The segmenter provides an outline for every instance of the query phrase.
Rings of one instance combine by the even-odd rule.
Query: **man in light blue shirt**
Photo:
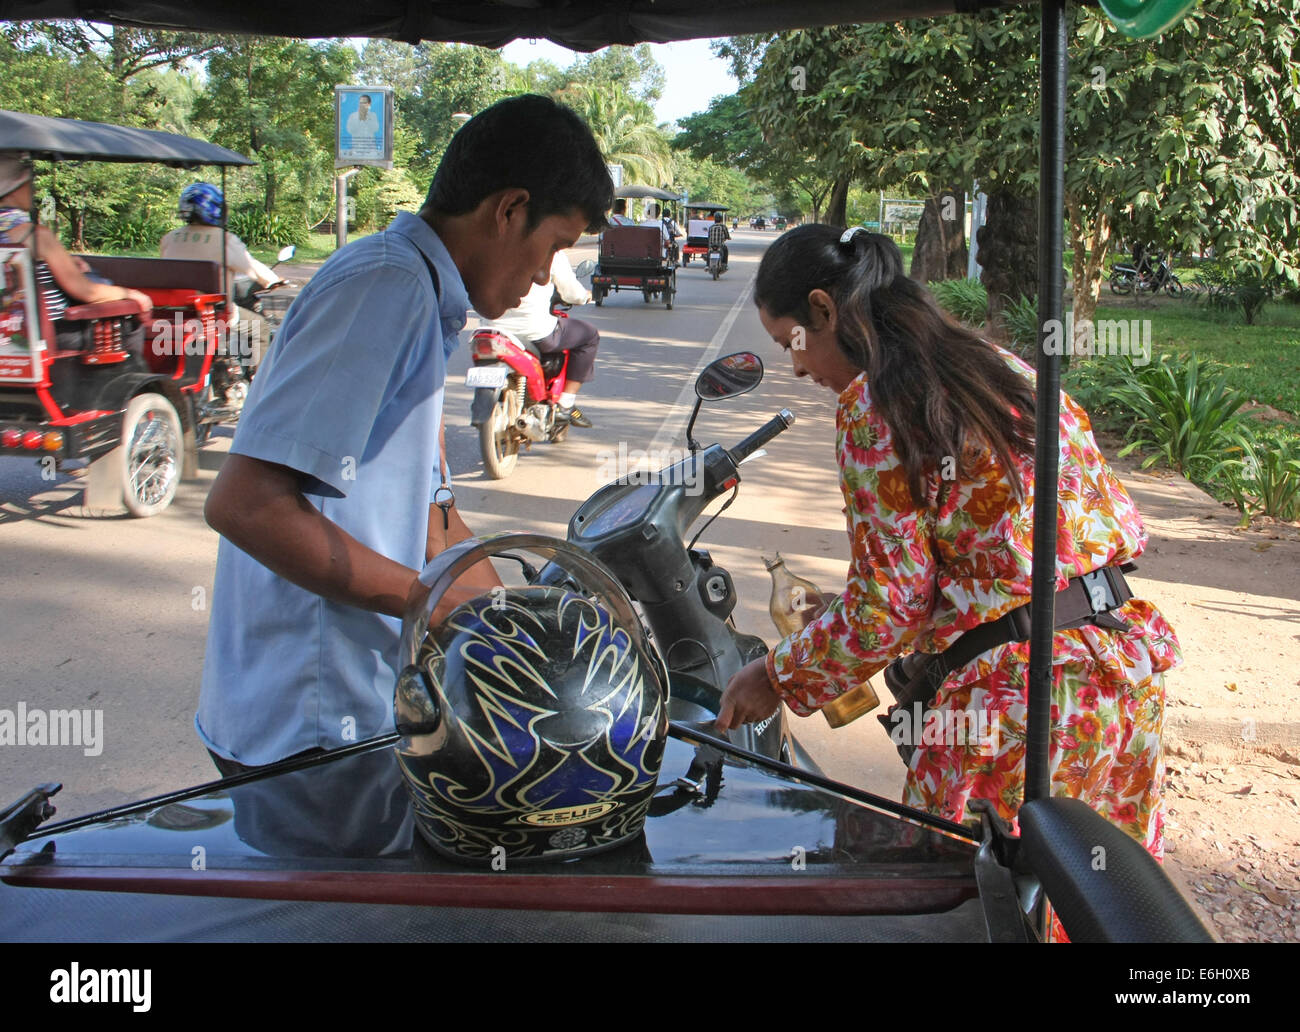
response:
[[[465,124],[450,143],[419,215],[400,214],[385,232],[354,242],[329,259],[296,301],[256,378],[229,456],[210,493],[204,515],[222,535],[196,727],[219,769],[226,774],[305,752],[339,747],[390,731],[401,617],[408,591],[427,559],[471,533],[453,507],[446,515],[432,502],[445,476],[440,448],[445,367],[470,304],[488,319],[516,306],[533,284],[547,282],[553,255],[602,223],[613,197],[608,172],[590,131],[573,112],[538,96],[501,101]],[[488,589],[496,580],[486,564],[465,576],[460,599]]]

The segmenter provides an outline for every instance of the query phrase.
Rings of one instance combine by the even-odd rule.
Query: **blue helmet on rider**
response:
[[[220,226],[223,220],[224,198],[220,189],[210,183],[198,182],[186,187],[181,193],[179,205],[179,215],[189,223],[197,222],[212,226]]]

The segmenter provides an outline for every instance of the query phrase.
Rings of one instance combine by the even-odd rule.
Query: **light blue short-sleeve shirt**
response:
[[[325,263],[294,303],[253,383],[230,451],[296,469],[306,476],[304,494],[325,516],[368,547],[415,570],[424,566],[429,504],[440,482],[439,434],[447,357],[456,346],[469,302],[463,282],[445,246],[422,218],[403,212],[387,230],[344,247]],[[252,766],[269,763],[314,747],[335,748],[390,731],[401,620],[324,599],[287,581],[224,539],[220,541],[196,727],[203,744],[221,756]],[[438,272],[436,295],[429,264]]]

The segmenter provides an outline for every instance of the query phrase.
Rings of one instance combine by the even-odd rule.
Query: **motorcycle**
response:
[[[248,341],[238,336],[238,347],[226,347],[226,354],[214,360],[208,397],[199,403],[204,419],[195,431],[200,444],[207,440],[214,425],[221,422],[236,422],[242,412],[255,370],[249,361]],[[267,323],[267,338],[262,344],[260,358],[268,353],[288,309],[297,296],[298,286],[284,278],[264,288],[251,278],[239,277],[234,281],[233,294],[235,306],[259,314]],[[295,245],[288,245],[279,251],[272,270],[293,257],[296,252]]]
[[[541,355],[529,350],[525,342],[510,332],[486,324],[472,333],[469,346],[473,365],[466,373],[465,385],[474,389],[470,423],[479,429],[483,463],[489,475],[496,480],[508,477],[517,463],[519,449],[543,440],[557,444],[567,436],[569,423],[557,418],[558,403],[567,383],[568,352],[557,352]],[[596,263],[584,260],[574,271],[579,280],[591,274]],[[560,319],[567,318],[567,305],[553,300],[552,311]]]
[[[722,255],[720,247],[710,247],[708,255],[708,268],[712,278],[716,281],[724,270],[722,259]]]
[[[1121,295],[1132,294],[1136,288],[1137,293],[1149,292],[1153,295],[1164,289],[1169,296],[1177,298],[1183,296],[1184,288],[1164,256],[1160,254],[1153,269],[1149,261],[1143,261],[1140,268],[1130,263],[1116,263],[1112,266],[1109,284],[1113,293]]]
[[[760,357],[743,351],[718,360],[708,366],[696,382],[697,401],[687,428],[689,456],[659,471],[630,471],[597,491],[578,508],[568,526],[567,539],[607,565],[638,604],[675,683],[689,683],[715,712],[728,680],[746,664],[767,654],[767,645],[761,638],[738,631],[732,617],[738,599],[731,575],[695,544],[708,523],[686,544],[687,531],[714,500],[739,490],[741,465],[764,455],[763,445],[795,423],[795,416],[785,409],[730,450],[717,443],[702,449],[691,434],[702,402],[738,396],[756,388],[764,375]],[[731,742],[753,753],[816,772],[817,766],[791,735],[782,708],[769,719],[731,731]],[[559,570],[549,566],[542,574],[542,583],[566,583]]]
[[[268,324],[269,336],[266,344],[269,349],[290,306],[297,296],[299,285],[285,279],[281,279],[267,287],[260,287],[254,280],[241,278],[235,283],[235,303],[240,307],[248,309],[262,316]],[[276,262],[271,266],[272,272],[280,265],[292,259],[296,252],[296,245],[287,245],[278,252]]]

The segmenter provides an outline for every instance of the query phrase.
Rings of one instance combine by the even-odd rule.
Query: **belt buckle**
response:
[[[1086,593],[1088,603],[1093,615],[1099,615],[1116,608],[1121,605],[1109,566],[1083,574],[1079,578]]]

